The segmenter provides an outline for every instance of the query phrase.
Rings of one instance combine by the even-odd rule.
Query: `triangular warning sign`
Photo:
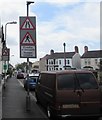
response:
[[[24,37],[20,43],[22,45],[34,45],[36,43],[33,39],[29,32],[27,32]]]
[[[35,27],[29,18],[30,17],[26,17],[26,18],[20,28],[22,30],[35,30]]]

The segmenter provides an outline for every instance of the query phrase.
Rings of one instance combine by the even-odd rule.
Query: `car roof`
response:
[[[53,71],[44,71],[40,72],[42,73],[55,74],[61,74],[74,73],[93,73],[91,71],[80,69],[77,70],[65,70]]]
[[[29,76],[39,76],[39,73],[30,73]]]

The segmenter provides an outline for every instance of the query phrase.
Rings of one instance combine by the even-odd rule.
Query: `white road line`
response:
[[[35,102],[37,101],[34,95],[30,92],[30,94]]]
[[[21,86],[24,87],[23,83],[18,79],[17,79]]]
[[[36,101],[37,101],[34,95],[30,92],[30,94],[35,102]],[[24,87],[23,83],[18,79],[17,79],[21,86]]]

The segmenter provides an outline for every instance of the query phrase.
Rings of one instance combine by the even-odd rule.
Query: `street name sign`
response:
[[[25,17],[24,16],[19,18],[20,28],[20,58],[36,58],[36,17],[35,16],[33,17],[27,17],[29,16]]]

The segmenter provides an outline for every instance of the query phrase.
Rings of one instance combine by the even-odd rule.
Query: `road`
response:
[[[26,101],[27,93],[24,88],[23,85],[23,79],[17,79],[14,77],[13,77],[9,79],[8,80],[6,83],[6,88],[2,90],[2,118],[11,118],[15,119],[17,118],[21,118],[25,119],[23,118],[30,119],[30,118],[37,119],[35,118],[39,119],[43,118],[44,120],[48,120],[47,115],[46,117],[46,113],[45,111],[40,105],[36,104],[36,100],[34,91],[30,92],[30,107],[26,107]],[[99,118],[99,120],[102,120],[102,118]],[[29,108],[29,111],[26,109]],[[83,118],[80,119],[83,120]],[[69,120],[69,118],[67,119]]]

